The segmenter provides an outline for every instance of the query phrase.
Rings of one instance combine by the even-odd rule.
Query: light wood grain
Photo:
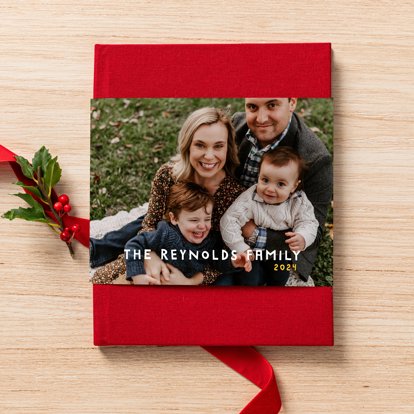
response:
[[[282,394],[284,413],[412,413],[414,409],[413,319],[414,161],[413,117],[414,83],[414,12],[412,2],[338,1],[291,2],[257,1],[169,1],[78,2],[50,1],[1,2],[0,9],[0,81],[0,143],[29,158],[44,143],[58,156],[64,172],[61,188],[71,196],[75,214],[86,218],[89,208],[89,103],[92,93],[94,43],[322,42],[333,42],[333,92],[335,106],[335,348],[259,348],[274,366]],[[92,346],[92,316],[91,287],[87,281],[87,250],[78,246],[76,262],[71,260],[64,245],[56,242],[45,226],[0,220],[0,359],[2,378],[0,389],[0,411],[7,413],[237,413],[258,390],[199,348],[165,347],[117,348],[98,349]],[[1,213],[16,205],[14,178],[6,166],[0,166]]]

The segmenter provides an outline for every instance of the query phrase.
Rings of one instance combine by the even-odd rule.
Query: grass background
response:
[[[180,99],[171,98],[167,99],[107,99],[91,100],[91,169],[90,184],[91,220],[96,220],[123,210],[129,210],[148,201],[152,178],[160,166],[176,153],[178,131],[188,114],[199,107],[210,106],[225,108],[230,114],[244,110],[244,99]],[[333,148],[333,101],[326,99],[299,99],[296,111],[323,142],[332,154]],[[332,254],[333,250],[333,219],[332,208],[330,208],[327,219],[325,232],[312,275],[318,286],[332,286],[333,266]]]

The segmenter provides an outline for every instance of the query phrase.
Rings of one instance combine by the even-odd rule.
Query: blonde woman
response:
[[[206,107],[199,109],[190,114],[181,128],[178,139],[178,153],[171,161],[161,166],[153,180],[150,195],[148,211],[144,218],[129,224],[119,231],[110,233],[106,238],[99,240],[91,239],[91,264],[97,266],[107,261],[122,252],[126,243],[139,232],[154,231],[166,212],[168,195],[172,186],[178,182],[193,182],[207,189],[214,199],[214,208],[212,214],[212,229],[218,231],[221,217],[234,200],[242,193],[244,189],[233,176],[238,163],[234,132],[231,122],[227,115],[219,109]],[[163,284],[210,284],[214,282],[220,273],[215,270],[206,268],[202,273],[198,273],[189,280],[176,269],[163,263],[155,254],[151,254],[151,259],[145,260],[145,271],[152,276],[161,277]],[[96,272],[92,281],[96,283],[110,283],[120,275],[125,273],[125,263],[123,255]]]

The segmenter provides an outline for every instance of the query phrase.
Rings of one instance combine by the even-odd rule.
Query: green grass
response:
[[[121,210],[128,210],[143,203],[148,200],[151,181],[158,168],[176,153],[177,137],[181,125],[190,112],[198,107],[209,106],[217,106],[228,109],[232,113],[243,108],[243,101],[239,99],[134,99],[128,100],[118,99],[92,100],[91,133],[91,219],[100,219]]]
[[[148,201],[152,178],[160,166],[176,153],[177,138],[180,127],[188,114],[199,107],[210,106],[220,107],[228,110],[230,114],[244,109],[244,99],[100,99],[92,100],[91,121],[91,220],[99,219],[122,210],[129,210]],[[332,153],[333,143],[333,108],[332,101],[323,99],[300,99],[296,111],[304,119],[306,123],[321,139]],[[318,285],[332,285],[332,242],[327,232],[323,240],[313,274]],[[328,223],[332,223],[332,212],[329,212]]]

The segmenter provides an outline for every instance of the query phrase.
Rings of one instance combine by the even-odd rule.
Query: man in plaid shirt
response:
[[[298,274],[302,280],[307,281],[311,272],[317,253],[318,246],[322,237],[328,206],[332,199],[332,186],[333,182],[331,157],[325,146],[294,112],[297,104],[297,98],[245,98],[245,113],[236,113],[233,117],[233,124],[236,129],[236,138],[239,148],[240,166],[236,172],[236,176],[246,188],[257,182],[260,161],[264,153],[280,145],[293,147],[308,164],[308,170],[303,179],[303,189],[314,207],[316,217],[319,223],[318,235],[315,241],[310,247],[300,254],[297,264]],[[287,249],[285,232],[256,227],[253,222],[248,222],[243,229],[243,235],[255,249],[282,250]]]

